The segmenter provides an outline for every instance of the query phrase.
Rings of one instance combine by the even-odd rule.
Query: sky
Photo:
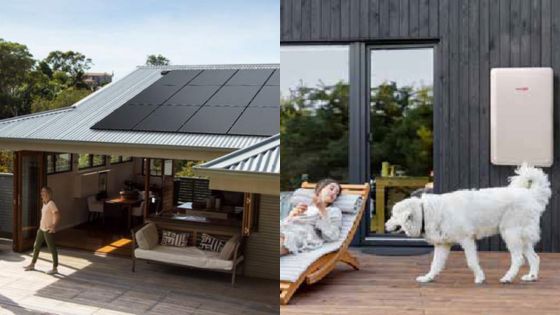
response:
[[[281,94],[284,98],[289,95],[290,91],[302,83],[307,86],[315,87],[321,82],[327,85],[331,85],[341,81],[348,82],[349,74],[349,51],[348,46],[328,45],[330,46],[309,46],[305,47],[289,46],[282,47],[280,55],[282,72],[281,77]],[[429,48],[403,49],[395,50],[381,49],[371,50],[371,86],[376,86],[385,81],[396,81],[398,86],[417,86],[433,85],[433,50]]]
[[[45,58],[51,50],[73,50],[84,54],[94,62],[90,72],[114,72],[116,80],[135,70],[136,66],[144,64],[148,54],[161,54],[170,59],[172,64],[179,65],[250,63],[279,63],[279,0],[214,0],[210,1],[190,0],[122,0],[118,1],[102,0],[91,1],[65,0],[20,0],[16,1],[0,0],[0,39],[25,44],[36,60]]]

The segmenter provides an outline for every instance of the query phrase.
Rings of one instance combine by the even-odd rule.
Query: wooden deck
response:
[[[357,249],[351,249],[361,263],[361,270],[355,271],[342,264],[322,281],[312,286],[302,287],[287,306],[281,306],[281,314],[389,314],[393,315],[406,314],[423,314],[427,315],[446,314],[524,314],[560,314],[560,254],[541,253],[541,272],[539,281],[532,283],[521,283],[518,278],[512,285],[503,285],[498,282],[509,266],[509,254],[502,252],[480,252],[481,265],[487,276],[486,284],[476,286],[473,282],[473,275],[467,267],[463,252],[452,252],[446,269],[435,283],[421,285],[416,283],[414,278],[428,271],[432,254],[417,256],[379,256],[364,254]],[[526,264],[521,270],[520,275],[527,272]]]
[[[51,255],[43,249],[36,267],[39,271],[25,272],[22,267],[30,262],[30,253],[21,254],[12,252],[10,242],[0,241],[0,314],[195,314],[263,314],[278,313],[277,281],[240,277],[235,287],[231,287],[228,274],[137,262],[136,273],[132,273],[129,259],[111,255],[102,256],[79,250],[59,249],[59,275],[51,276],[44,273],[51,268]]]

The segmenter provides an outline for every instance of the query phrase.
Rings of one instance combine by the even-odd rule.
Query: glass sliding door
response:
[[[375,187],[372,197],[374,201],[370,214],[369,235],[386,236],[384,225],[390,216],[392,206],[397,202],[408,197],[430,191],[433,186],[432,176],[433,160],[433,48],[414,46],[389,46],[387,47],[371,47],[369,53],[370,75],[369,79],[370,91],[370,105],[371,147],[370,158],[371,174]]]
[[[15,205],[14,210],[14,240],[13,244],[14,250],[20,252],[32,248],[37,229],[39,225],[41,205],[40,192],[41,187],[45,185],[46,175],[44,156],[43,152],[30,152],[24,151],[16,153],[15,163],[14,190]]]
[[[342,45],[321,45],[299,46],[282,46],[280,51],[281,63],[281,80],[280,84],[281,96],[281,190],[285,191],[297,189],[303,179],[315,182],[327,176],[344,182],[348,182],[348,118],[349,96],[349,47]]]

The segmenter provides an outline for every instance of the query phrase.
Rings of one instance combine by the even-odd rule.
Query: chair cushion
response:
[[[233,266],[233,261],[229,260],[224,260],[219,258],[219,253],[211,251],[202,250],[194,246],[184,247],[174,247],[158,245],[150,250],[138,248],[133,252],[137,258],[181,265],[206,269],[227,270],[232,270]],[[244,257],[240,257],[237,261],[241,261]]]
[[[324,255],[339,250],[344,242],[348,237],[356,220],[360,220],[356,213],[351,214],[345,213],[342,219],[342,225],[340,238],[334,242],[327,242],[322,246],[314,250],[304,252],[296,255],[292,254],[283,256],[280,257],[280,280],[283,281],[295,282],[306,269],[312,264]]]
[[[188,246],[188,242],[190,235],[190,233],[180,232],[176,232],[167,230],[163,230],[160,245],[169,246],[184,247]]]
[[[235,248],[239,241],[239,235],[234,235],[226,242],[219,254],[219,259],[231,260],[233,256],[235,249]]]
[[[355,213],[359,210],[361,203],[361,195],[346,194],[342,194],[337,198],[333,204],[333,206],[340,208],[343,213],[348,213],[350,214]],[[308,205],[312,203],[312,199],[314,194],[314,190],[310,189],[300,188],[294,191],[290,199],[290,207],[292,208],[299,203],[302,202]]]
[[[225,241],[216,238],[212,236],[205,233],[203,233],[201,237],[201,239],[200,243],[198,247],[203,250],[218,252],[220,252],[225,244]]]
[[[136,232],[135,235],[136,242],[141,249],[149,250],[153,248],[158,245],[158,233],[156,225],[153,223],[149,223]]]

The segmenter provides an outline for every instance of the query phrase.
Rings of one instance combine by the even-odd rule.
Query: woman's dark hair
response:
[[[333,183],[337,185],[339,189],[337,196],[337,198],[340,194],[342,190],[341,186],[340,185],[336,180],[328,178],[326,178],[317,182],[316,186],[314,191],[315,195],[319,195],[319,194],[323,188]]]

